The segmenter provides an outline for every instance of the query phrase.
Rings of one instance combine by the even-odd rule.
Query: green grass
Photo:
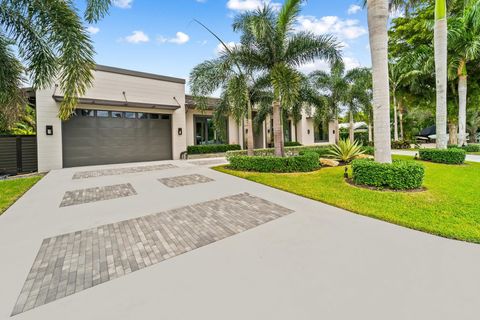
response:
[[[0,181],[0,215],[4,212],[19,198],[27,191],[37,182],[43,177],[41,176],[31,176],[33,177],[22,178],[10,180],[4,180]]]
[[[317,172],[285,174],[259,173],[233,171],[225,167],[216,167],[218,171],[230,174],[342,208],[363,215],[382,220],[410,228],[449,238],[480,243],[480,202],[479,198],[480,186],[480,163],[469,163],[465,165],[448,165],[423,162],[426,169],[426,174],[424,185],[428,190],[421,192],[405,192],[377,191],[356,187],[345,182],[343,178],[344,167],[330,168],[323,168]],[[394,156],[399,159],[411,159],[411,157]]]

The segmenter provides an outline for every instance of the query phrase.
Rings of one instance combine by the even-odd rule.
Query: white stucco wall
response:
[[[186,150],[185,131],[186,127],[185,110],[185,83],[180,83],[103,71],[94,71],[94,82],[92,87],[88,89],[84,97],[97,99],[125,101],[124,92],[128,101],[146,103],[170,105],[180,105],[179,109],[174,110],[164,109],[148,109],[148,112],[172,114],[172,150],[174,159],[178,159],[181,152]],[[59,106],[51,96],[63,94],[53,87],[36,91],[38,158],[38,165],[41,172],[62,168],[62,137],[61,122],[57,117]],[[107,109],[123,111],[143,111],[136,108],[125,108],[96,106],[97,109]],[[45,125],[53,125],[54,136],[46,136]],[[179,127],[185,132],[182,136],[177,135]],[[80,105],[78,107],[91,107]]]

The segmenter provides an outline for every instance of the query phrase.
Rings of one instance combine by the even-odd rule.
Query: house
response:
[[[33,92],[29,92],[30,98],[35,103],[37,118],[37,139],[38,171],[45,171],[67,167],[173,159],[178,159],[188,145],[224,143],[245,145],[245,126],[243,122],[238,123],[231,117],[227,120],[222,134],[214,128],[212,114],[219,99],[209,98],[207,110],[198,110],[192,97],[185,94],[185,79],[171,77],[105,66],[97,65],[94,71],[94,83],[80,99],[75,113],[69,121],[61,121],[58,117],[58,108],[64,97],[57,85]],[[305,114],[296,125],[290,118],[285,125],[285,141],[297,141],[305,145],[332,143],[334,136],[334,127],[331,123],[315,126],[312,117]],[[255,148],[263,148],[271,145],[273,138],[273,121],[269,117],[255,132]]]

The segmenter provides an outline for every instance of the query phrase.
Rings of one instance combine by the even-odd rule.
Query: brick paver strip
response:
[[[121,184],[101,187],[96,187],[84,189],[69,191],[65,192],[64,196],[60,205],[60,207],[63,207],[87,203],[100,201],[113,199],[135,195],[137,194],[135,190],[130,183],[125,184]]]
[[[88,171],[77,172],[73,175],[73,179],[82,179],[98,177],[104,176],[119,175],[133,173],[138,173],[152,171],[162,170],[166,169],[177,168],[177,166],[170,164],[163,164],[159,165],[143,166],[120,168],[105,169]]]
[[[48,238],[43,241],[12,312],[14,315],[122,276],[165,260],[255,227],[291,213],[291,210],[258,197],[245,193],[141,217]]]
[[[190,175],[186,175],[173,177],[163,178],[158,179],[160,182],[168,187],[173,188],[185,186],[190,185],[210,182],[215,180],[208,177],[198,174],[192,174]]]

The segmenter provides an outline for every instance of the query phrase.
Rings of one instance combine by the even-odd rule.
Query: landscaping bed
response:
[[[316,170],[320,168],[319,155],[314,152],[306,152],[305,154],[286,157],[262,156],[248,156],[238,155],[229,157],[229,169],[244,171],[265,172],[283,173],[292,172],[307,172]]]
[[[454,239],[480,243],[480,203],[478,199],[478,190],[480,190],[480,179],[476,178],[480,169],[480,163],[468,163],[468,166],[454,166],[429,162],[421,162],[425,169],[425,176],[423,186],[427,189],[423,192],[403,192],[377,191],[353,186],[346,182],[343,175],[345,167],[325,168],[313,172],[284,174],[272,173],[244,172],[232,170],[225,167],[217,167],[216,170],[270,186],[345,209],[360,214],[393,223],[410,228]],[[411,160],[413,157],[395,156],[394,159]]]
[[[419,156],[421,160],[439,163],[450,164],[463,164],[466,158],[466,154],[465,150],[460,149],[456,148],[452,148],[448,149],[419,149]]]

